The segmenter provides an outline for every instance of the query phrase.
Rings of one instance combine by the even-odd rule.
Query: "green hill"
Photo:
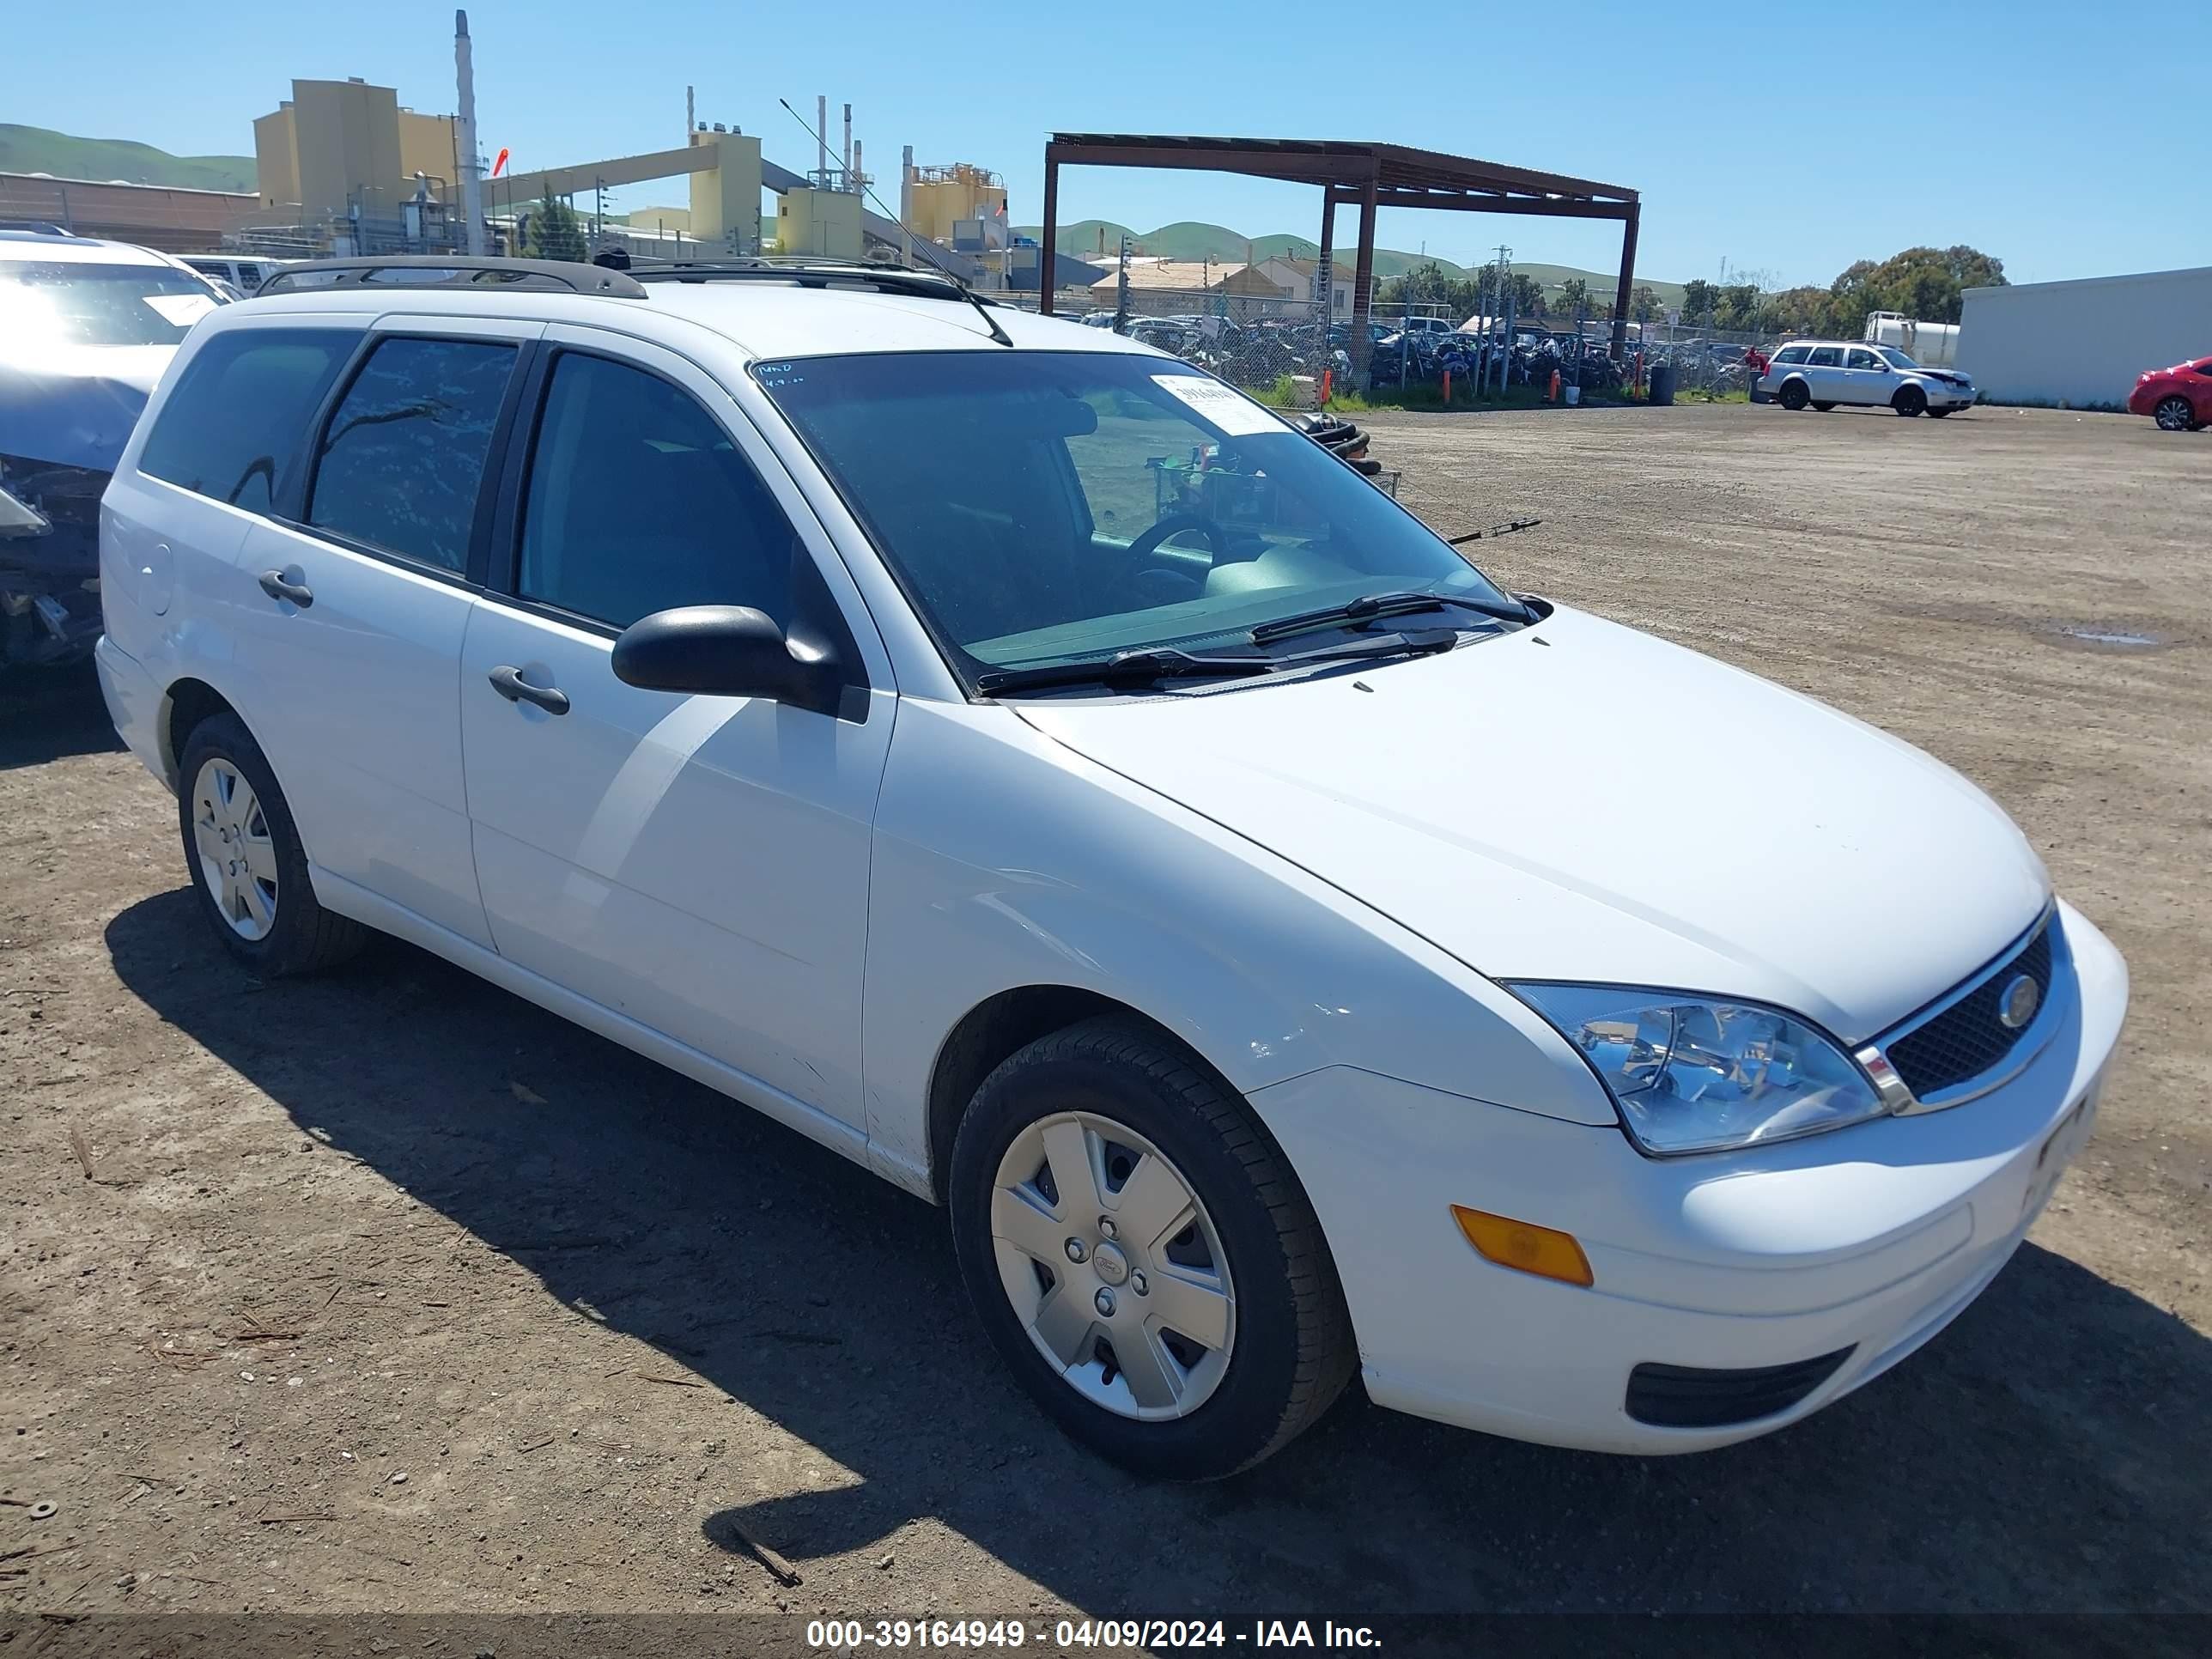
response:
[[[1199,222],[1178,222],[1141,234],[1116,222],[1089,219],[1059,228],[1058,252],[1078,258],[1097,261],[1102,248],[1110,260],[1126,234],[1144,254],[1175,259],[1243,263],[1249,258],[1255,263],[1284,253],[1310,257],[1317,247],[1313,238],[1278,233],[1249,239],[1225,227]],[[1514,268],[1552,289],[1577,276],[1587,283],[1592,294],[1609,295],[1618,274],[1536,262],[1516,262]],[[1393,277],[1431,259],[1449,276],[1466,277],[1474,270],[1438,257],[1379,247],[1375,250],[1374,264],[1377,277]],[[1684,293],[1680,284],[1638,276],[1638,286],[1650,286],[1662,305],[1680,305]],[[1341,242],[1335,251],[1340,281],[1348,276],[1355,249]],[[1016,234],[1036,237],[1041,226],[1015,227]]]
[[[148,145],[128,141],[82,138],[37,127],[0,124],[0,171],[47,173],[64,178],[123,182],[251,193],[256,189],[256,161],[251,155],[177,156]]]

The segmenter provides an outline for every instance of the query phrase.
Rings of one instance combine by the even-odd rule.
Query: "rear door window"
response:
[[[361,337],[347,331],[240,328],[218,334],[194,353],[149,432],[138,463],[141,472],[251,512],[266,514],[281,494],[318,408]]]
[[[1841,348],[1830,346],[1813,349],[1808,360],[1808,366],[1826,367],[1839,367],[1841,362]]]
[[[378,343],[338,403],[320,439],[306,522],[338,536],[441,570],[464,572],[490,441],[518,352],[513,344],[459,339],[392,337]]]

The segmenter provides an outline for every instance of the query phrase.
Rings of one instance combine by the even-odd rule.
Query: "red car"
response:
[[[2130,412],[2151,417],[2165,431],[2188,431],[2212,424],[2212,356],[2142,373],[2130,393],[2127,406]]]

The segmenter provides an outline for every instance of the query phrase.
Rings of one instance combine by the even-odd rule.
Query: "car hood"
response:
[[[43,350],[34,356],[0,355],[0,453],[61,465],[112,471],[152,390],[178,349],[173,345],[80,346]]]
[[[1705,991],[1784,1006],[1855,1044],[1896,1023],[1983,965],[2031,923],[2050,896],[2042,864],[2004,812],[1963,777],[1907,744],[1813,701],[1691,651],[1564,608],[1540,626],[1426,658],[1294,683],[1235,682],[1194,695],[1011,702],[1026,721],[1065,745],[1225,826],[1338,887],[1492,978],[1585,980]]]

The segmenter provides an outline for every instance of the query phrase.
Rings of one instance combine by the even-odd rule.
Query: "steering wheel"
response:
[[[1218,524],[1210,518],[1191,514],[1178,514],[1161,518],[1129,544],[1128,556],[1133,563],[1140,564],[1152,556],[1164,542],[1175,536],[1194,531],[1203,533],[1212,557],[1218,561],[1225,549],[1225,538]]]

